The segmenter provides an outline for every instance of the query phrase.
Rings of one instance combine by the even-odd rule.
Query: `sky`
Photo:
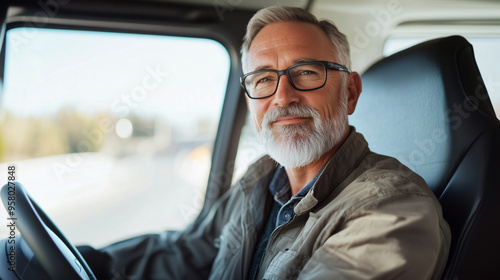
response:
[[[204,39],[149,35],[24,28],[18,28],[7,31],[6,71],[1,108],[14,109],[17,115],[36,116],[55,114],[63,106],[71,107],[81,112],[92,113],[99,111],[108,111],[119,117],[125,117],[131,112],[145,116],[155,116],[187,125],[205,118],[218,122],[229,73],[229,55],[222,45],[212,40]]]

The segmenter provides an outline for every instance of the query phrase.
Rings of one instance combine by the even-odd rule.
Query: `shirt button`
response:
[[[290,213],[287,212],[287,214],[286,212],[284,216],[286,220],[289,220],[291,216]]]

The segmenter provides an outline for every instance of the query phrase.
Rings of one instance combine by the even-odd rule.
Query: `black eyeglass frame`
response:
[[[278,88],[280,78],[283,74],[287,76],[288,80],[294,89],[301,91],[310,91],[318,89],[323,87],[326,83],[328,75],[326,70],[342,71],[347,73],[351,73],[351,70],[344,66],[340,64],[332,62],[326,61],[309,61],[311,62],[306,62],[293,65],[284,70],[264,69],[254,71],[247,73],[240,77],[240,83],[244,90],[247,96],[251,99],[262,99],[267,98],[275,94]],[[290,75],[290,70],[296,67],[304,65],[308,65],[309,64],[322,64],[325,68],[325,78],[322,85],[311,89],[301,89],[296,87]],[[251,97],[246,88],[245,84],[245,80],[247,76],[257,73],[261,72],[273,72],[277,73],[278,78],[277,80],[276,87],[272,94],[262,97]]]

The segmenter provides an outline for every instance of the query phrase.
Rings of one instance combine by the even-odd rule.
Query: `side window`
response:
[[[202,206],[210,168],[212,151],[228,80],[230,63],[227,50],[217,42],[207,39],[120,33],[28,28],[16,28],[7,31],[5,77],[0,112],[0,170],[6,171],[8,165],[15,165],[18,172],[18,179],[74,244],[89,244],[97,247],[140,234],[183,228],[198,214]],[[8,236],[4,226],[0,231],[1,236]]]
[[[500,36],[475,35],[463,36],[473,45],[475,58],[477,63],[492,103],[497,117],[500,117],[500,73],[498,70],[498,65],[500,65],[500,57],[497,52],[500,48]],[[392,36],[387,39],[384,46],[383,54],[387,56],[406,48],[424,41],[437,37],[442,37],[448,35],[441,35],[432,37],[428,36],[417,36]]]

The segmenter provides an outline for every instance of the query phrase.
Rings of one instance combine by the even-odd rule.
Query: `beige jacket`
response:
[[[442,215],[439,203],[422,178],[411,171],[394,159],[370,152],[364,137],[353,129],[349,136],[328,163],[311,190],[294,209],[296,214],[292,220],[276,229],[271,236],[257,279],[401,279],[408,280],[439,279],[445,266],[451,239],[449,228]],[[128,277],[135,275],[139,279],[246,279],[258,233],[265,223],[263,216],[268,186],[276,168],[276,163],[266,156],[250,167],[245,176],[226,194],[221,198],[213,209],[183,232],[168,232],[158,235],[150,235],[113,245],[106,250],[113,258],[115,272]]]

